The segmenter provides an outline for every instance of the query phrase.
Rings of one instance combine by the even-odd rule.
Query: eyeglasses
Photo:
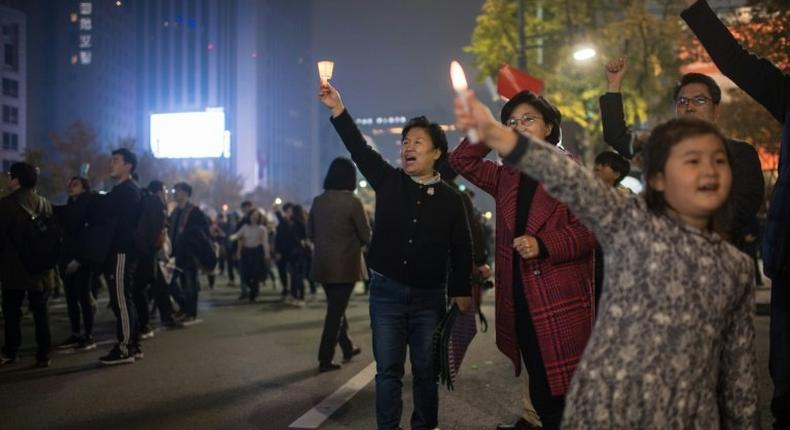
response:
[[[521,118],[511,118],[507,120],[506,125],[511,128],[522,127],[529,127],[534,124],[537,119],[543,121],[543,118],[537,116],[533,116],[528,114],[524,114]]]
[[[694,97],[690,98],[682,96],[677,98],[675,101],[676,106],[683,107],[688,106],[690,102],[695,106],[703,106],[710,102],[714,100],[708,96],[699,95]]]

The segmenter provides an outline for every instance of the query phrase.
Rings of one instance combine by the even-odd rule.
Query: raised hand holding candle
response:
[[[450,69],[451,81],[454,89],[457,95],[460,99],[466,111],[469,112],[468,104],[466,99],[468,92],[468,86],[464,71],[459,62],[455,60],[451,62]],[[472,143],[478,143],[480,140],[477,131],[472,128],[466,131],[466,135]]]
[[[318,66],[319,76],[322,82],[323,83],[327,83],[331,79],[333,74],[334,62],[326,60],[324,60],[317,63]]]

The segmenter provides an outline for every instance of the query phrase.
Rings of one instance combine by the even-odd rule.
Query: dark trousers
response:
[[[174,286],[176,287],[173,295],[181,310],[187,317],[196,317],[198,308],[198,290],[197,269],[184,269],[175,276]]]
[[[241,258],[241,277],[240,281],[242,285],[242,295],[248,288],[250,301],[259,295],[259,290],[260,276],[262,272],[263,260],[263,255],[264,251],[262,246],[256,247],[243,247]]]
[[[326,284],[323,286],[326,294],[327,302],[327,310],[319,350],[319,363],[323,364],[327,364],[331,362],[334,356],[336,346],[339,342],[344,358],[351,355],[353,349],[353,345],[352,341],[348,335],[348,325],[345,312],[355,283],[344,283],[342,284]]]
[[[136,263],[136,258],[130,254],[117,253],[111,256],[105,268],[105,276],[107,280],[111,307],[116,317],[116,330],[118,342],[118,347],[122,353],[129,354],[129,347],[137,344],[139,340],[139,331],[136,308],[133,301],[134,278]]]
[[[532,401],[542,423],[544,430],[559,429],[565,405],[565,396],[552,396],[545,367],[540,351],[538,340],[521,282],[515,282],[513,288],[515,307],[516,328],[518,341],[525,367],[529,374],[529,390]],[[521,275],[517,269],[514,274],[514,279],[521,279]]]
[[[288,268],[289,263],[288,259],[281,255],[277,262],[277,268],[279,277],[283,288],[282,291],[282,295],[285,296],[288,294],[289,287]]]
[[[5,342],[2,351],[6,357],[15,358],[21,343],[21,331],[22,305],[26,296],[28,297],[29,306],[34,318],[37,349],[36,356],[38,361],[43,361],[49,359],[50,344],[51,342],[47,303],[49,293],[45,291],[18,290],[7,288],[2,288],[2,306],[4,321]]]
[[[289,260],[288,267],[288,273],[290,278],[291,290],[291,295],[293,299],[300,300],[304,300],[305,292],[305,287],[304,283],[305,279],[307,261],[303,258],[293,258]]]
[[[70,323],[71,333],[75,335],[81,335],[81,320],[84,324],[84,333],[86,337],[92,336],[92,332],[94,323],[94,317],[97,305],[93,296],[92,289],[92,281],[93,277],[89,268],[83,265],[75,273],[67,274],[63,277],[65,294],[67,303],[67,309]]]
[[[781,277],[772,278],[770,312],[770,336],[769,367],[774,386],[774,390],[771,407],[774,418],[774,429],[790,429],[790,284],[790,272]]]
[[[159,311],[161,321],[164,323],[169,323],[173,322],[173,311],[170,299],[170,295],[167,289],[155,255],[152,254],[140,256],[135,274],[134,291],[133,295],[136,309],[138,314],[138,325],[141,329],[150,325],[150,316],[149,305],[151,297],[153,297]]]

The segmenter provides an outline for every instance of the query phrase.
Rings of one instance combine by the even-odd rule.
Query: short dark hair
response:
[[[433,148],[440,150],[441,154],[439,158],[434,163],[434,169],[438,168],[447,156],[448,148],[448,144],[446,136],[440,125],[430,121],[424,116],[419,116],[410,119],[406,124],[402,130],[401,139],[404,140],[411,129],[416,127],[424,129],[430,137]]]
[[[81,185],[84,191],[90,193],[91,191],[91,186],[89,181],[87,178],[80,176],[73,176],[70,180],[69,182],[76,181],[80,182]]]
[[[699,83],[704,85],[708,88],[712,100],[714,104],[719,104],[721,101],[721,90],[719,86],[711,76],[699,73],[687,73],[682,76],[677,84],[676,84],[673,95],[673,100],[677,100],[678,95],[681,89],[687,85],[695,83]]]
[[[286,202],[282,207],[283,212],[284,211],[287,211],[293,208],[294,206],[294,204],[290,202]]]
[[[192,186],[185,182],[179,182],[174,185],[174,189],[177,190],[185,191],[190,198],[192,195]]]
[[[648,209],[654,213],[659,214],[664,214],[668,206],[663,193],[652,188],[650,181],[659,173],[663,173],[672,147],[687,138],[704,135],[713,135],[721,141],[727,156],[728,164],[732,165],[731,156],[726,139],[717,126],[709,122],[697,118],[683,117],[670,120],[654,128],[641,153],[642,159],[643,177],[645,184],[643,195]],[[733,214],[732,194],[713,216],[714,228],[721,233],[729,233],[729,228]]]
[[[152,193],[156,194],[162,191],[164,187],[164,183],[162,181],[158,180],[151,180],[147,186],[147,190]]]
[[[559,110],[545,98],[528,90],[525,90],[518,93],[509,100],[502,108],[500,117],[502,124],[506,124],[515,109],[522,104],[528,104],[540,112],[544,121],[552,126],[552,131],[544,140],[555,145],[559,144],[561,133],[560,127],[562,119],[562,116]]]
[[[356,188],[357,182],[357,171],[352,161],[348,158],[338,157],[333,160],[329,167],[322,187],[326,190],[341,190],[352,191]]]
[[[132,167],[131,171],[133,174],[136,169],[138,163],[136,155],[132,151],[127,148],[120,148],[112,151],[111,154],[112,156],[119,155],[123,158],[125,164],[130,164]]]
[[[243,208],[246,206],[252,207],[253,205],[253,203],[251,201],[247,200],[241,202],[240,207]]]
[[[38,168],[31,164],[24,162],[15,162],[10,166],[9,173],[11,179],[17,179],[21,187],[25,189],[31,189],[36,186],[39,178],[39,173]]]
[[[618,178],[615,183],[616,184],[621,182],[630,172],[630,162],[620,155],[612,151],[604,151],[597,155],[593,164],[607,166],[619,174]]]

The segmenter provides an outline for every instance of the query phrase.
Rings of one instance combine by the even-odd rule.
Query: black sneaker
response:
[[[96,344],[92,336],[86,336],[81,340],[80,344],[75,347],[76,350],[81,351],[85,351],[92,350],[96,348]]]
[[[105,365],[110,365],[125,364],[134,363],[135,359],[133,355],[126,354],[122,353],[118,347],[114,347],[108,354],[100,358],[100,362]]]
[[[76,335],[72,335],[62,343],[57,346],[58,349],[64,350],[68,349],[72,349],[78,346],[82,340],[81,336]]]
[[[130,347],[130,353],[133,357],[136,360],[140,360],[144,358],[144,354],[142,350],[139,345],[135,346]]]
[[[154,330],[149,326],[147,325],[141,329],[140,338],[141,340],[145,340],[153,338],[155,334]]]
[[[338,370],[342,367],[339,364],[332,362],[329,363],[321,363],[319,366],[319,373],[323,373],[331,371]]]
[[[362,349],[358,346],[354,346],[352,350],[348,353],[344,353],[343,356],[343,362],[349,362],[352,358],[352,357],[360,354]]]
[[[52,360],[48,358],[46,359],[37,360],[37,361],[35,365],[36,368],[49,368],[52,364]]]

